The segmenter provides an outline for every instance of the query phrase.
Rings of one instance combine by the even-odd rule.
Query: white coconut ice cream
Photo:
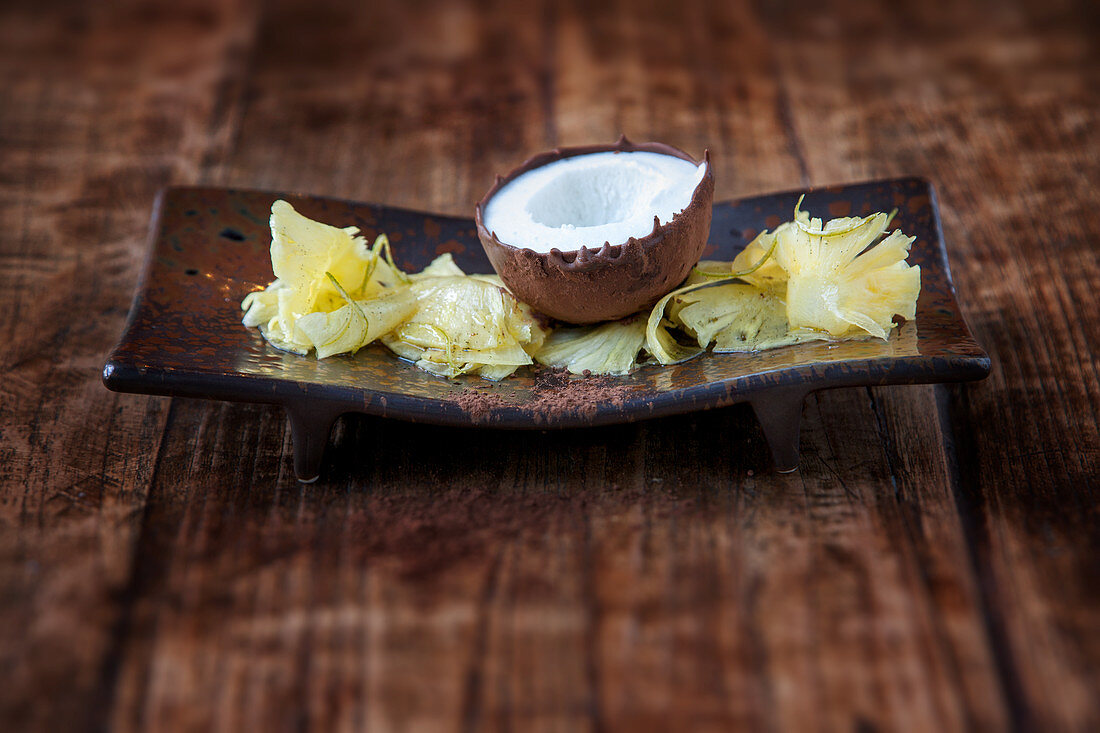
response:
[[[654,216],[664,225],[689,206],[695,191],[706,173],[706,163],[697,164],[675,156],[649,152],[599,152],[566,158],[531,170],[517,177],[496,192],[483,211],[483,225],[502,243],[543,253],[556,249],[567,253],[585,247],[597,249],[607,243],[615,245],[650,234],[654,228]]]

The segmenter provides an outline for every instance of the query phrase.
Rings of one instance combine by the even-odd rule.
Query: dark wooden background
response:
[[[591,730],[1100,730],[1100,312],[1100,213],[1100,15],[1094,2],[879,3],[755,2],[483,3],[205,0],[81,2],[18,0],[0,5],[0,722],[4,730]],[[440,429],[355,417],[337,425],[322,482],[301,487],[291,475],[288,425],[279,409],[108,393],[98,373],[122,327],[141,267],[151,203],[160,186],[187,183],[289,189],[465,215],[496,173],[549,146],[613,140],[621,132],[713,154],[718,200],[785,188],[916,173],[939,187],[948,249],[965,315],[994,360],[990,378],[972,386],[853,389],[813,395],[805,405],[801,472],[775,476],[751,412],[738,408],[635,425],[546,435]]]

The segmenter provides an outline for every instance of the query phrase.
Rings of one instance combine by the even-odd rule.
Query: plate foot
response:
[[[800,423],[803,401],[807,392],[801,388],[780,388],[763,393],[751,401],[752,406],[771,451],[775,468],[780,473],[789,473],[797,470],[799,462]]]
[[[324,452],[328,442],[333,424],[340,413],[325,409],[292,407],[288,405],[287,412],[290,421],[294,456],[294,471],[299,482],[308,484],[314,482],[319,478]]]

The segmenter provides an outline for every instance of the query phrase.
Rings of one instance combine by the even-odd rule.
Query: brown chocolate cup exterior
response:
[[[701,257],[709,236],[714,190],[714,182],[708,154],[704,154],[706,171],[688,206],[667,223],[659,227],[656,216],[651,234],[618,244],[605,243],[596,249],[585,247],[575,251],[563,252],[556,249],[543,253],[501,242],[483,226],[483,211],[490,199],[505,185],[523,173],[565,158],[602,152],[648,152],[670,155],[698,164],[691,156],[671,146],[659,143],[633,144],[623,136],[614,144],[561,148],[532,157],[504,177],[498,177],[494,185],[476,206],[475,219],[479,238],[494,269],[515,296],[544,314],[569,323],[584,324],[621,318],[653,304],[683,281]]]

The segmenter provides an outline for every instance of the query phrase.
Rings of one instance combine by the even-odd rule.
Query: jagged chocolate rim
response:
[[[713,179],[708,149],[704,151],[703,159],[706,169],[703,177],[694,189],[691,202],[664,225],[660,224],[658,215],[654,215],[654,226],[650,233],[642,237],[630,237],[624,243],[612,244],[608,241],[596,250],[583,245],[579,249],[564,251],[554,247],[548,252],[537,252],[529,248],[503,242],[485,228],[483,221],[483,209],[498,191],[513,180],[530,171],[563,159],[602,152],[649,152],[673,156],[698,165],[698,161],[684,151],[669,145],[657,142],[633,143],[623,134],[615,143],[562,147],[530,157],[505,176],[497,175],[494,184],[475,206],[475,222],[479,235],[498,246],[508,248],[532,257],[544,258],[559,269],[582,270],[597,265],[602,261],[616,260],[622,255],[624,248],[634,245],[646,249],[662,240],[656,236],[660,227],[676,227],[696,209],[709,204],[704,200],[707,178]]]

